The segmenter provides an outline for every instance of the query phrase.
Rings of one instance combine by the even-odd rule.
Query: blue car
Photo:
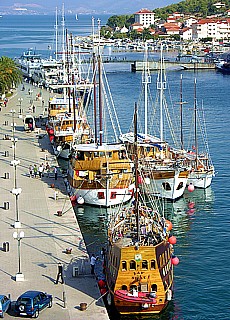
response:
[[[8,297],[4,295],[0,295],[0,317],[3,318],[4,318],[4,314],[10,309],[11,305],[11,301]]]
[[[39,291],[27,291],[21,295],[17,300],[15,306],[15,310],[18,316],[19,315],[26,316],[30,316],[36,318],[38,318],[40,311],[47,307],[51,308],[52,306],[52,295]]]

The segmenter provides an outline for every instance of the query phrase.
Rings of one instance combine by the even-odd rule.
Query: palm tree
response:
[[[14,61],[10,58],[3,56],[4,57],[0,57],[0,94],[6,93],[8,91],[13,87],[17,86],[22,80],[22,76],[21,72],[17,67]]]

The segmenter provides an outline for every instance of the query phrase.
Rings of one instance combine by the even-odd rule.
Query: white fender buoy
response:
[[[77,203],[81,205],[85,203],[83,202],[85,202],[83,197],[79,196],[77,199]]]

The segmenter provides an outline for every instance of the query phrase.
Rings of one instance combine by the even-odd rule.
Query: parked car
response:
[[[0,317],[4,318],[4,314],[10,309],[11,305],[11,301],[8,297],[4,295],[0,295]]]
[[[17,314],[18,315],[22,315],[34,317],[34,318],[38,318],[40,311],[47,307],[51,308],[52,306],[52,295],[39,291],[27,291],[21,295],[17,300],[15,306],[15,310]]]

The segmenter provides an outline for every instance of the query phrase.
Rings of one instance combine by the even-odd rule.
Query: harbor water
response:
[[[180,100],[180,78],[182,72],[184,98],[187,102],[186,107],[189,115],[193,107],[194,91],[194,79],[197,78],[197,98],[204,108],[210,151],[216,172],[211,187],[205,190],[196,190],[192,193],[186,191],[184,197],[173,203],[165,203],[165,213],[173,224],[173,232],[177,239],[174,251],[180,260],[180,264],[174,268],[174,296],[167,310],[159,315],[144,318],[151,319],[206,320],[216,319],[228,320],[230,311],[229,303],[230,297],[230,277],[228,276],[230,261],[228,237],[230,222],[229,171],[230,155],[229,148],[230,124],[228,94],[230,87],[230,75],[224,75],[214,70],[204,71],[177,71],[168,71],[167,76],[174,102],[172,107],[177,108]],[[0,56],[18,57],[21,53],[29,48],[33,48],[43,54],[49,52],[48,47],[53,44],[55,16],[3,16],[0,21]],[[140,95],[141,73],[131,73],[129,63],[112,63],[105,66],[111,91],[117,111],[122,131],[126,133],[131,125],[134,105]],[[87,246],[89,253],[100,254],[101,247],[105,244],[106,238],[107,212],[103,209],[81,206],[76,208],[76,212]],[[66,17],[67,29],[75,35],[88,35],[91,31],[91,16],[79,16],[77,22],[74,17]],[[156,88],[156,80],[157,74],[153,72],[152,81],[153,92]],[[189,210],[188,201],[194,201],[196,210]],[[102,26],[107,20],[108,16],[95,17],[95,21],[100,17]],[[119,59],[119,53],[113,53],[110,48],[109,54]],[[122,319],[137,319],[141,317],[135,316],[133,317],[122,317]],[[118,315],[111,315],[112,320],[119,319]]]

